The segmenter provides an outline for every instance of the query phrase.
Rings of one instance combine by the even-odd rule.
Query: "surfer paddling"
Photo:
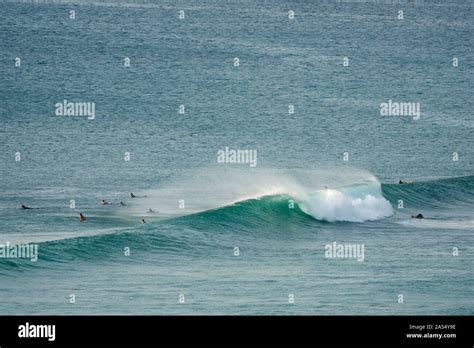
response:
[[[29,207],[22,204],[21,207],[23,209],[33,209]]]
[[[399,184],[412,184],[415,182],[413,181],[404,181],[401,179],[399,179]]]
[[[417,219],[424,219],[424,216],[420,213],[416,215],[412,215],[411,217]]]
[[[81,222],[86,220],[85,216],[81,213],[79,214],[80,216],[79,218]]]

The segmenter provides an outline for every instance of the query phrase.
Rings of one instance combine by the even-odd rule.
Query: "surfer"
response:
[[[420,213],[415,216],[415,215],[410,216],[413,218],[418,219],[422,219],[425,217]]]
[[[403,182],[400,178],[399,183],[400,184],[405,184],[405,182]]]
[[[21,207],[21,208],[26,209],[33,209],[22,204]]]
[[[102,199],[101,202],[102,205],[107,205],[111,204],[111,203],[104,199]]]
[[[81,213],[79,214],[80,216],[80,220],[81,222],[86,220],[85,216]]]
[[[146,223],[145,219],[141,219],[141,224],[145,224]]]
[[[131,198],[136,198],[136,196],[132,193],[134,192],[130,193]]]
[[[120,205],[121,206],[126,206],[125,203],[124,204],[121,200]]]

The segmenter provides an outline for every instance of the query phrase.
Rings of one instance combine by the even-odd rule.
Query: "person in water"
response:
[[[102,205],[107,205],[111,204],[111,203],[104,199],[102,199],[101,202]]]
[[[81,213],[79,214],[80,216],[80,221],[85,221],[86,220],[85,216]]]
[[[417,219],[422,219],[425,217],[420,213],[415,216],[413,215],[410,217]]]
[[[405,184],[405,182],[403,182],[400,178],[399,183],[400,184]]]
[[[150,208],[148,212],[150,213],[154,213],[154,210]]]
[[[131,198],[136,198],[136,196],[132,193],[134,192],[130,193]]]
[[[120,205],[122,206],[126,206],[121,200]]]
[[[145,219],[141,219],[141,223],[144,224],[146,223]]]
[[[21,207],[21,208],[26,209],[33,209],[22,204]]]

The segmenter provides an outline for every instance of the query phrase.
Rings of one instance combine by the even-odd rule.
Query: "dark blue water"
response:
[[[52,1],[41,3],[0,2],[0,193],[0,244],[38,244],[38,260],[0,257],[0,314],[473,314],[474,203],[473,46],[473,2],[348,3],[274,0],[265,2],[167,1],[154,2],[82,1],[60,4]],[[65,101],[95,103],[95,118],[56,115],[56,104]],[[228,147],[257,153],[256,166],[218,162],[218,152]],[[364,259],[326,257],[325,246],[334,243],[364,245]],[[390,101],[420,104],[420,116],[381,116],[381,104]],[[410,218],[421,212],[426,219]],[[36,209],[20,209],[21,203]],[[113,204],[100,205],[102,198]],[[404,20],[396,18],[403,9]]]

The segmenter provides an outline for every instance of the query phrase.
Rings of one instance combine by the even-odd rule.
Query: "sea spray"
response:
[[[363,222],[369,220],[375,220],[392,215],[393,211],[389,202],[384,198],[380,189],[380,184],[374,176],[366,171],[353,169],[327,169],[288,171],[269,169],[237,170],[222,170],[214,168],[210,170],[197,171],[164,184],[159,188],[145,192],[146,198],[134,201],[134,205],[129,212],[134,215],[142,215],[151,209],[156,212],[155,217],[172,217],[192,214],[219,208],[251,199],[258,199],[265,196],[286,195],[290,197],[289,205],[295,202],[300,206],[301,210],[319,220]]]

